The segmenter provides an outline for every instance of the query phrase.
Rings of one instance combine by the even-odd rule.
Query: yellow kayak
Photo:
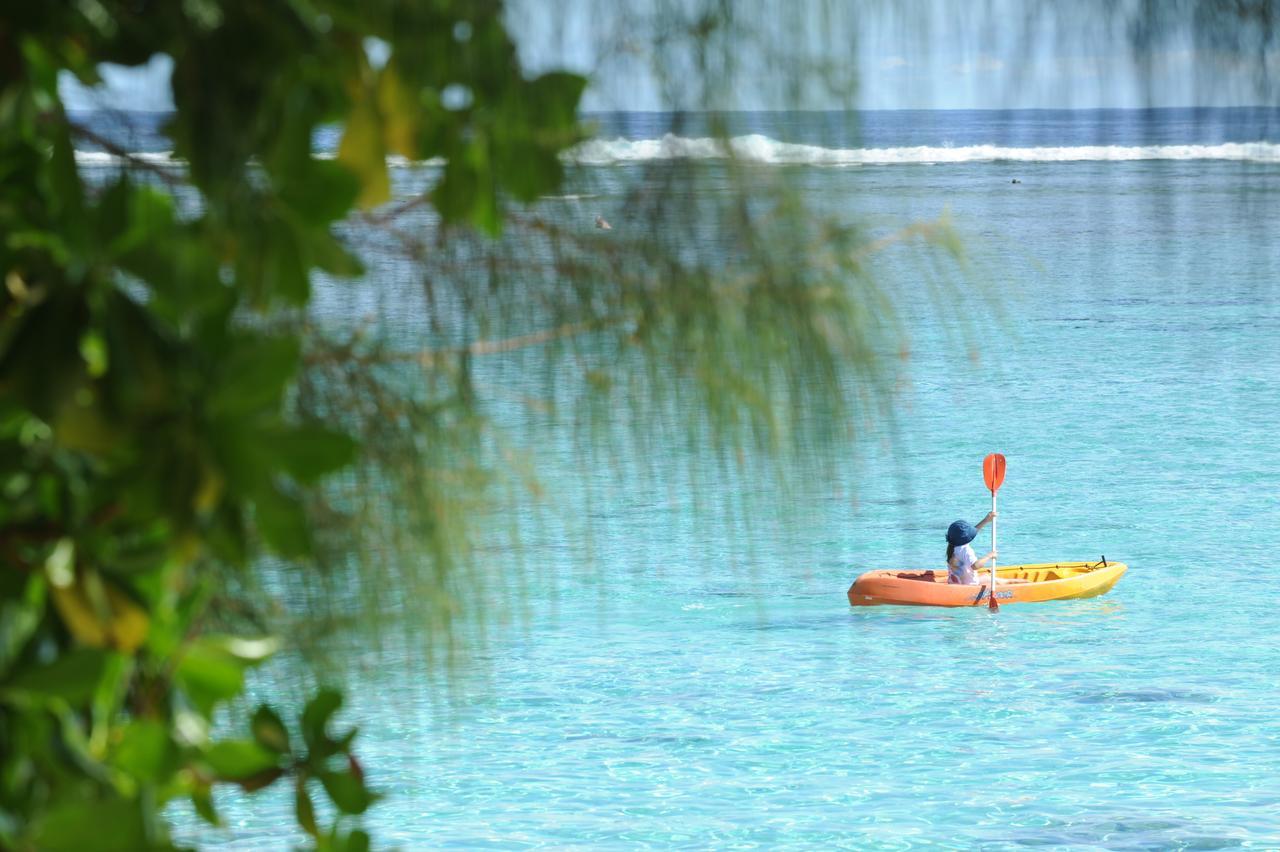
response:
[[[1102,561],[1095,562],[1071,562],[1016,565],[997,568],[996,601],[1000,604],[1025,603],[1093,597],[1104,594],[1116,584],[1127,569],[1125,563]],[[861,574],[847,591],[850,604],[856,606],[892,605],[927,606],[972,606],[988,604],[989,572],[980,570],[981,585],[948,584],[946,571],[908,571],[878,570]],[[1022,582],[1002,583],[1009,580]]]

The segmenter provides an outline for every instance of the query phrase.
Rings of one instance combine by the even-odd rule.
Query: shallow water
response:
[[[1280,724],[1274,682],[1280,659],[1274,628],[1279,591],[1271,569],[1280,543],[1280,165],[1197,161],[986,163],[812,169],[804,175],[816,202],[890,226],[949,211],[995,276],[997,292],[969,292],[944,305],[901,293],[914,338],[892,443],[864,445],[858,482],[796,493],[798,525],[782,533],[771,516],[748,517],[749,557],[715,524],[716,494],[700,520],[682,492],[687,458],[657,491],[617,486],[592,502],[595,570],[580,570],[581,540],[552,524],[527,549],[548,583],[528,590],[526,624],[497,634],[484,653],[485,678],[464,675],[452,686],[459,708],[440,715],[422,679],[396,672],[358,674],[350,713],[373,784],[388,795],[365,820],[379,842],[411,848],[551,846],[989,848],[1029,846],[1137,849],[1280,847]],[[976,520],[989,508],[979,469],[984,453],[1008,456],[999,527],[1001,563],[1096,559],[1124,560],[1131,570],[1109,596],[1092,600],[952,611],[848,607],[844,591],[857,572],[874,567],[941,567],[945,526],[957,516]],[[233,830],[203,838],[242,847],[288,843],[289,802],[268,797],[248,806],[225,800]],[[974,317],[976,361],[949,329],[957,316]],[[567,505],[578,505],[574,478],[553,483]]]

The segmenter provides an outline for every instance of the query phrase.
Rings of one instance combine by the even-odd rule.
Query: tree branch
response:
[[[170,187],[179,187],[187,185],[180,175],[121,147],[116,143],[82,125],[68,120],[68,125],[73,134],[98,146],[108,153],[121,158],[136,167],[158,176]]]

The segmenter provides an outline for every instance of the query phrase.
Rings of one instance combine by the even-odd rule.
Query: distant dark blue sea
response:
[[[655,141],[668,137],[694,141],[718,136],[758,138],[786,145],[797,145],[834,150],[913,148],[941,149],[992,148],[1042,149],[1044,158],[1059,159],[1070,156],[1059,152],[1074,148],[1140,148],[1194,146],[1203,158],[1214,158],[1215,147],[1280,141],[1280,109],[1265,107],[1206,108],[1101,109],[1097,110],[920,110],[840,112],[737,112],[712,115],[704,113],[640,112],[587,113],[582,118],[594,131],[598,143]],[[170,145],[161,132],[165,113],[96,112],[72,114],[74,119],[92,124],[95,130],[128,150],[147,152],[167,151]],[[317,134],[316,151],[331,152],[336,149],[337,131],[324,129]],[[100,150],[91,145],[84,145],[84,151]]]

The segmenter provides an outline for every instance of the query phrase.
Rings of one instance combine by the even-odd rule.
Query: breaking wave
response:
[[[1011,161],[1020,162],[1122,161],[1163,160],[1220,160],[1250,162],[1280,163],[1280,144],[1270,142],[1134,146],[1007,147],[997,145],[888,147],[884,148],[834,148],[782,142],[757,134],[735,137],[727,141],[713,138],[687,138],[668,134],[659,139],[643,140],[592,140],[581,145],[568,155],[570,159],[579,163],[597,165],[665,159],[725,159],[731,156],[741,160],[766,164],[841,166]]]
[[[76,162],[83,166],[111,166],[125,163],[127,159],[139,161],[158,166],[171,166],[180,167],[184,165],[183,161],[173,157],[171,152],[133,152],[126,157],[112,153],[99,151],[82,151],[76,150],[75,155]]]
[[[89,167],[122,165],[133,160],[155,166],[170,166],[180,169],[186,165],[185,159],[175,157],[171,151],[149,152],[131,152],[126,155],[100,151],[75,151],[75,157],[78,164]],[[438,158],[425,161],[415,162],[397,155],[387,157],[387,165],[393,168],[401,168],[413,166],[434,166],[443,165],[444,160]],[[314,156],[318,159],[333,159],[335,155],[331,152],[316,152]]]
[[[845,167],[866,165],[933,164],[988,162],[1071,162],[1212,160],[1280,164],[1280,144],[1268,142],[1131,146],[1010,147],[994,145],[888,147],[878,148],[834,148],[778,141],[756,133],[725,140],[710,138],[689,138],[668,134],[658,139],[630,140],[621,138],[589,140],[564,154],[566,162],[600,166],[674,159],[709,160],[735,159],[763,164]],[[108,166],[124,163],[124,158],[111,153],[76,151],[76,160],[84,166]],[[183,166],[168,152],[148,152],[128,155],[132,158],[161,166]],[[415,163],[400,157],[388,157],[388,164],[395,168],[443,165],[439,159]],[[318,153],[318,157],[333,157],[332,153]]]

